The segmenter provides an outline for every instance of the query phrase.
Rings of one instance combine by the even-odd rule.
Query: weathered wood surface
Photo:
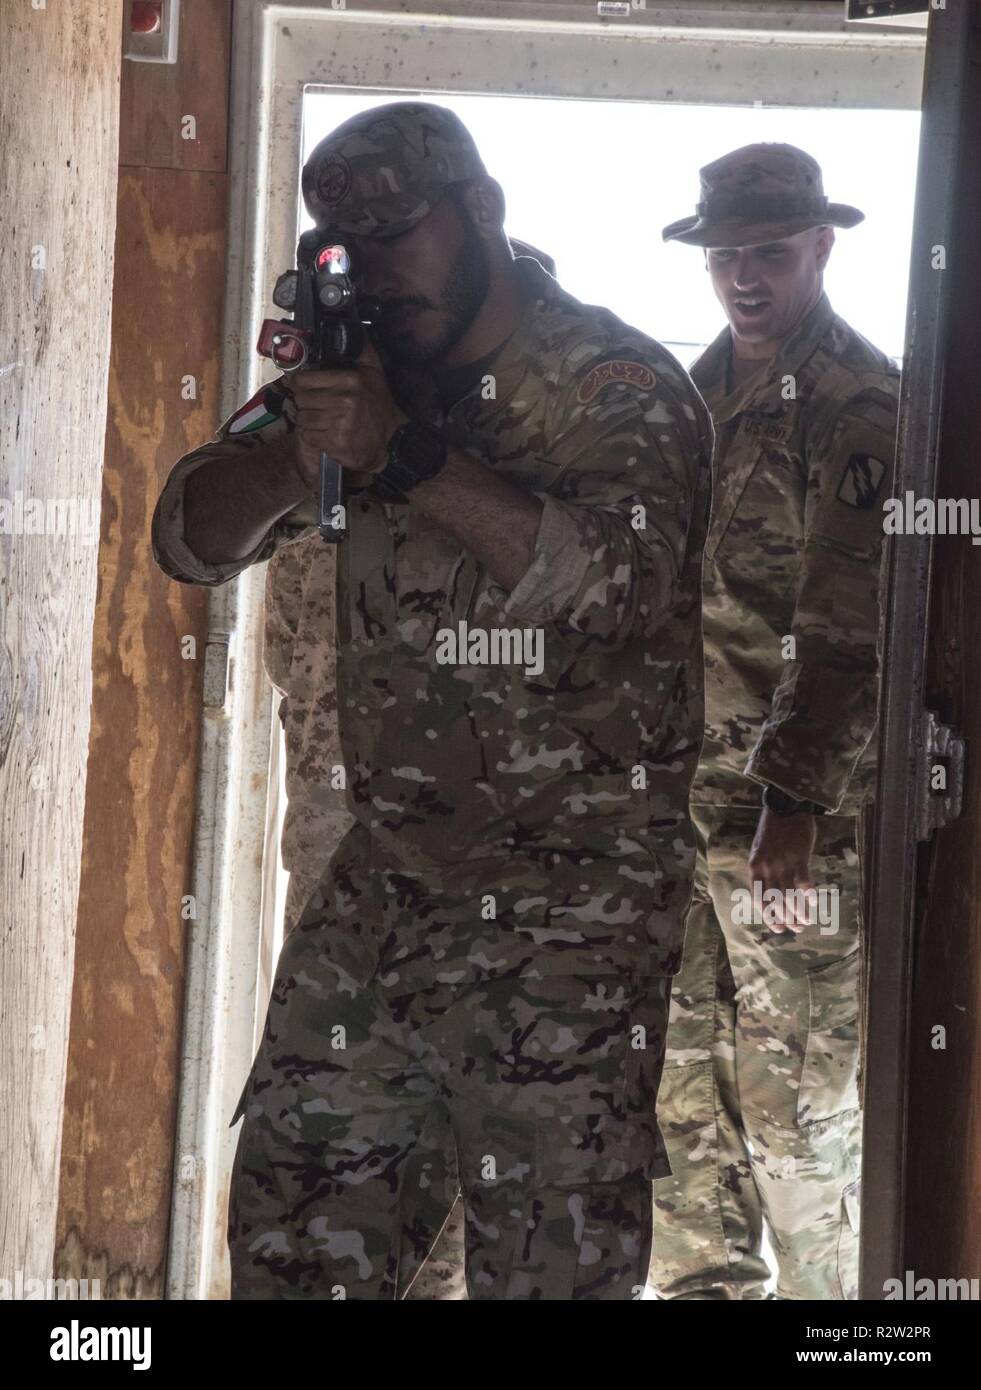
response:
[[[0,147],[3,151],[3,186],[0,190],[0,497],[6,505],[0,529],[0,887],[2,934],[0,947],[0,1276],[48,1279],[52,1266],[90,709],[92,620],[96,596],[98,515],[104,443],[116,194],[121,0],[92,0],[83,6],[25,1],[0,6]],[[39,503],[47,532],[26,534]]]
[[[147,169],[123,171],[120,181],[115,292],[98,600],[92,648],[94,688],[59,1220],[59,1275],[102,1279],[104,1297],[162,1297],[172,1173],[184,979],[183,895],[189,893],[207,606],[206,591],[174,584],[155,567],[149,545],[150,518],[160,489],[175,459],[213,434],[218,416],[226,188],[224,175]]]

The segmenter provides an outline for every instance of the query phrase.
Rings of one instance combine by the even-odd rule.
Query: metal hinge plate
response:
[[[203,681],[203,702],[205,709],[220,712],[224,712],[228,694],[229,656],[230,632],[210,631],[206,642]]]
[[[962,807],[965,749],[965,739],[939,721],[935,712],[927,710],[922,713],[922,749],[916,811],[916,832],[918,841],[927,841],[934,831],[948,825],[960,816]]]

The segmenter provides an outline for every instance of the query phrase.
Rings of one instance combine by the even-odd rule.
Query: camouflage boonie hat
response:
[[[727,154],[700,170],[700,197],[695,216],[684,218],[663,229],[662,238],[704,247],[735,248],[756,245],[788,237],[817,226],[828,224],[846,229],[864,220],[864,213],[848,205],[830,202],[824,194],[820,165],[804,151],[787,144],[761,143],[746,146]]]
[[[434,208],[450,184],[487,174],[475,144],[462,122],[450,109],[423,102],[398,102],[375,107],[344,122],[318,144],[303,167],[301,185],[305,206],[318,225],[354,235],[389,237],[405,232]]]

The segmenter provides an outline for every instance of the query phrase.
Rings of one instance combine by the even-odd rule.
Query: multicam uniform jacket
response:
[[[728,327],[692,366],[692,376],[711,410],[716,433],[713,509],[703,568],[706,733],[692,803],[759,806],[761,782],[843,814],[855,813],[874,790],[874,732],[877,702],[878,590],[883,534],[883,503],[892,476],[900,374],[894,363],[836,316],[824,294],[774,358],[751,378],[727,394],[730,335]]]
[[[678,967],[694,862],[694,840],[686,803],[703,730],[699,589],[710,494],[711,420],[682,367],[661,347],[605,310],[579,304],[532,260],[517,262],[530,292],[522,320],[482,381],[442,413],[419,385],[410,413],[441,424],[450,443],[536,494],[544,503],[532,564],[508,595],[464,547],[405,500],[386,500],[374,485],[349,499],[347,540],[328,547],[297,510],[282,517],[250,555],[229,564],[204,564],[183,539],[183,492],[187,475],[209,459],[255,448],[294,426],[288,384],[275,383],[223,426],[217,439],[178,461],[157,504],[152,537],[158,564],[175,580],[221,585],[249,565],[274,557],[267,576],[266,670],[284,695],[289,811],[282,852],[295,884],[286,910],[289,931],[309,899],[328,920],[330,957],[358,978],[408,990],[515,973],[673,973]],[[543,665],[439,662],[440,633],[458,632],[540,629]],[[330,790],[335,648],[336,700],[349,828],[335,849],[338,793]]]

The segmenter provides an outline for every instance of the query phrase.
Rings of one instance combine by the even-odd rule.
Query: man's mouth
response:
[[[416,316],[421,310],[423,306],[413,303],[380,305],[380,319],[385,324],[403,325],[409,318]]]
[[[749,319],[759,317],[770,307],[771,300],[757,296],[740,296],[733,298],[730,302],[732,306],[741,316]]]

